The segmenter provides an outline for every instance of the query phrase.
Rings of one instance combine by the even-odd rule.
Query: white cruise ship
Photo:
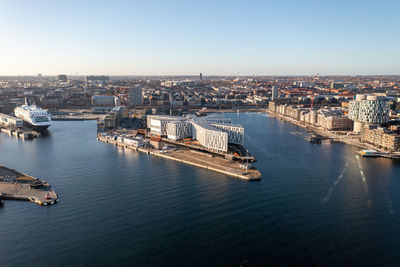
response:
[[[29,105],[28,101],[26,101],[25,105],[20,106],[15,108],[14,110],[15,116],[20,118],[31,127],[36,130],[39,131],[43,131],[47,129],[52,123],[50,114],[47,111],[40,108],[35,105]]]

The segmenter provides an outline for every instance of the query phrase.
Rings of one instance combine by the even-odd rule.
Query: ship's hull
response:
[[[49,126],[51,126],[51,124],[47,125],[35,125],[29,122],[25,121],[23,122],[27,125],[26,126],[33,130],[37,132],[42,132],[46,131]]]
[[[50,116],[47,112],[35,106],[22,106],[20,107],[16,107],[14,110],[15,116],[23,120],[25,126],[34,130],[38,132],[42,132],[46,131],[48,127],[52,124]],[[43,121],[37,121],[38,119]],[[31,115],[33,114],[34,116]]]

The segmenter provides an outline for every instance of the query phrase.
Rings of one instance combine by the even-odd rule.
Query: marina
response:
[[[47,182],[38,179],[31,176],[6,167],[1,165],[0,166],[0,200],[16,200],[29,201],[41,205],[45,206],[54,204],[58,202],[58,198],[57,194],[53,191],[52,187]]]

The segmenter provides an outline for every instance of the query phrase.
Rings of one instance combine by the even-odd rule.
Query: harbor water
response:
[[[362,158],[356,154],[357,148],[340,143],[315,145],[306,140],[310,134],[304,129],[261,113],[225,114],[245,127],[245,146],[259,159],[254,165],[264,174],[260,182],[249,182],[166,159],[159,158],[96,141],[96,121],[56,121],[49,129],[49,135],[33,140],[25,141],[0,133],[0,163],[51,183],[59,197],[59,204],[49,207],[41,207],[28,202],[4,201],[0,209],[0,266],[122,266],[241,266],[278,265],[399,265],[400,258],[400,163],[394,160]]]

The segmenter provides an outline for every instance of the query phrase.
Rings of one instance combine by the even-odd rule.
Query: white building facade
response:
[[[104,95],[95,95],[91,97],[91,102],[93,106],[119,106],[119,101],[118,97],[114,96]]]
[[[167,138],[175,141],[178,140],[190,137],[192,137],[192,125],[190,122],[186,121],[172,121],[167,123],[166,128]]]
[[[198,118],[195,116],[180,117],[156,115],[147,115],[147,126],[152,134],[163,136],[165,136],[169,139],[175,141],[186,138],[191,138],[197,140],[199,143],[210,151],[227,153],[228,149],[228,143],[244,145],[244,128],[240,125],[236,125],[230,124],[231,120],[219,115]]]
[[[219,152],[228,152],[228,134],[213,127],[207,124],[200,122],[192,122],[192,132],[193,136],[192,138],[197,140],[200,144],[212,151]]]
[[[244,143],[244,129],[243,127],[239,125],[219,124],[210,124],[213,126],[220,129],[228,134],[228,142],[231,143],[243,145]]]
[[[364,124],[381,124],[389,121],[389,109],[390,111],[389,101],[383,96],[367,95],[361,94],[357,94],[356,99],[349,102],[349,108],[348,117],[354,121],[354,132],[361,132],[363,128]]]

